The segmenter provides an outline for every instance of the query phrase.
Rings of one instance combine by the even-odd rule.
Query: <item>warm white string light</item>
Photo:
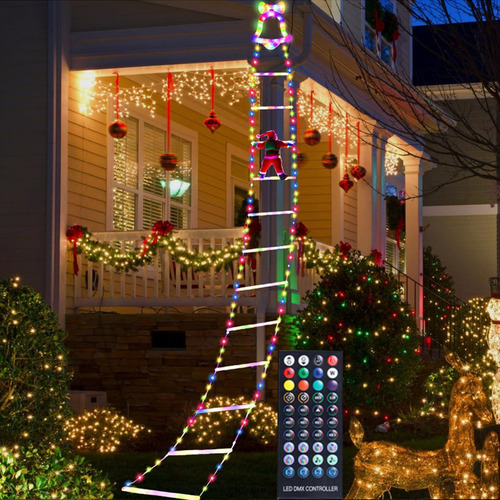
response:
[[[492,297],[488,304],[487,311],[490,316],[492,321],[489,332],[488,338],[489,354],[496,364],[497,370],[492,385],[491,402],[494,415],[497,424],[500,424],[500,322],[500,298]]]

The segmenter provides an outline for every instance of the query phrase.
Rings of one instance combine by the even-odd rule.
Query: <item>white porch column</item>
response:
[[[406,263],[406,271],[407,275],[421,285],[423,284],[423,234],[421,230],[422,226],[423,208],[422,189],[424,166],[424,159],[417,157],[411,156],[406,158],[404,162],[405,170],[405,188],[407,200],[405,205],[406,245],[405,249]],[[418,327],[421,328],[423,321],[423,290],[422,286],[409,286],[409,290],[407,290],[407,300],[414,308]]]

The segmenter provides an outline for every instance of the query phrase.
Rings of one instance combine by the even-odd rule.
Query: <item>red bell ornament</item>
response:
[[[177,157],[172,153],[165,153],[160,156],[160,164],[162,168],[166,171],[172,171],[176,168],[178,161]]]
[[[352,188],[354,184],[352,180],[350,180],[349,175],[346,173],[343,178],[339,183],[339,185],[346,193]]]
[[[321,135],[319,131],[315,129],[311,128],[310,128],[305,131],[304,136],[304,142],[309,145],[313,146],[317,145],[320,141],[321,139]]]
[[[121,120],[117,119],[108,126],[109,133],[112,137],[116,139],[120,139],[126,136],[127,134],[127,125]]]
[[[366,174],[366,169],[363,167],[359,165],[354,165],[356,166],[351,167],[350,174],[357,180],[359,180],[363,178]]]
[[[332,169],[335,168],[338,164],[338,159],[336,155],[330,152],[329,152],[322,157],[322,166],[328,169]]]
[[[214,110],[211,110],[208,117],[204,120],[204,124],[213,134],[221,125],[221,123],[216,114]]]

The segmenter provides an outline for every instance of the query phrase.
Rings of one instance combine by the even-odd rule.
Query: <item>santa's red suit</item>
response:
[[[280,155],[280,149],[285,148],[292,147],[295,141],[284,141],[278,140],[275,132],[271,130],[257,136],[257,138],[267,137],[266,141],[252,142],[252,145],[260,149],[266,150],[259,172],[261,178],[264,178],[267,171],[272,165],[282,181],[288,176],[283,172],[282,161]]]

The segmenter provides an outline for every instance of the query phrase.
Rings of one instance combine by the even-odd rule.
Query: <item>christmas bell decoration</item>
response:
[[[346,193],[352,188],[354,184],[352,180],[350,180],[349,175],[346,173],[343,178],[339,183],[339,185]]]
[[[304,136],[304,142],[309,145],[313,146],[317,145],[320,141],[321,139],[321,135],[319,131],[315,129],[311,128],[310,128],[305,131]]]
[[[363,178],[366,174],[366,169],[363,167],[359,165],[354,165],[356,166],[352,166],[350,172],[353,177],[357,180],[359,180]]]
[[[176,168],[178,161],[177,156],[172,153],[165,153],[160,156],[160,164],[162,168],[166,171],[172,171]]]
[[[215,111],[212,109],[209,114],[209,115],[204,121],[204,125],[213,133],[221,126],[221,122],[220,121],[217,117]]]
[[[127,125],[121,120],[118,119],[109,124],[108,129],[109,133],[112,137],[116,139],[120,139],[126,136],[127,134]]]
[[[338,159],[336,155],[330,152],[329,152],[322,157],[322,166],[328,169],[334,169],[338,164]]]

